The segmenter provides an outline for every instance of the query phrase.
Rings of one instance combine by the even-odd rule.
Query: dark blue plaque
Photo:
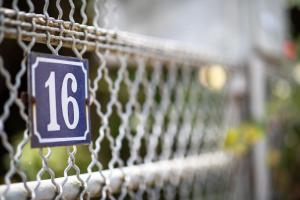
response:
[[[28,60],[28,71],[29,115],[29,125],[32,137],[31,147],[62,146],[87,143],[90,143],[90,127],[88,83],[88,61],[81,59],[54,55],[35,53],[30,53]]]

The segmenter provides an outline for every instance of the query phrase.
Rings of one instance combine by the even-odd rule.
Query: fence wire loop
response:
[[[18,0],[14,0],[9,7],[4,7],[0,0],[0,50],[11,50],[8,44],[22,53],[21,59],[17,60],[18,66],[11,64],[5,54],[0,55],[0,81],[6,84],[0,86],[0,97],[4,99],[0,112],[0,134],[1,146],[5,151],[0,157],[9,166],[2,168],[5,172],[4,178],[0,176],[0,199],[87,199],[99,197],[103,199],[195,199],[204,198],[204,193],[212,187],[224,196],[231,192],[212,182],[211,174],[218,176],[226,184],[231,175],[230,171],[235,165],[231,156],[227,155],[219,145],[224,141],[229,113],[224,114],[227,94],[226,83],[219,91],[204,83],[201,71],[211,64],[205,55],[201,56],[193,51],[147,37],[105,28],[109,26],[107,16],[109,9],[105,0],[79,1],[70,0],[66,2],[56,0],[55,4],[48,0],[44,0],[42,5],[37,5],[31,0],[25,1],[27,12]],[[28,103],[18,98],[20,91],[27,87],[26,72],[28,55],[33,51],[51,52],[51,54],[75,57],[89,60],[89,103],[91,115],[91,124],[92,142],[87,145],[78,145],[63,147],[47,147],[36,150],[29,147],[32,134],[28,129],[29,120],[26,109]],[[17,119],[21,126],[12,129],[11,119]],[[232,77],[228,73],[227,80]],[[40,8],[42,13],[37,13]],[[17,112],[13,111],[16,106]]]

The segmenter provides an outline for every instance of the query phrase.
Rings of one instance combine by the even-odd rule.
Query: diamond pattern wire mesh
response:
[[[214,162],[216,167],[210,166],[204,172],[188,171],[183,167],[178,171],[168,171],[168,164],[160,164],[155,173],[143,173],[137,180],[128,175],[133,172],[124,168],[145,166],[151,166],[162,161],[174,161],[175,166],[184,166],[180,160],[188,162],[189,158],[220,150],[226,128],[224,110],[227,91],[226,87],[216,92],[200,82],[199,73],[203,66],[185,57],[185,52],[179,52],[174,56],[152,44],[154,50],[149,50],[143,46],[143,40],[130,40],[131,36],[117,38],[117,33],[102,29],[107,21],[105,17],[106,7],[99,1],[53,1],[45,0],[43,4],[31,0],[14,2],[1,2],[0,19],[0,30],[1,54],[0,59],[1,89],[0,127],[1,149],[1,162],[5,163],[2,168],[0,193],[2,199],[12,198],[18,195],[35,199],[88,198],[100,195],[102,199],[170,199],[229,198],[234,180],[230,177],[235,163]],[[27,131],[27,103],[23,93],[26,89],[26,66],[27,56],[32,51],[37,51],[90,59],[90,100],[92,133],[93,141],[90,145],[34,149],[29,149],[31,133]],[[99,190],[94,192],[89,189],[89,184],[96,172],[99,177]],[[44,179],[50,179],[49,196],[40,192]],[[21,194],[13,194],[16,182],[21,182]],[[71,183],[76,182],[77,193],[68,192]],[[121,184],[116,186],[115,173],[121,174]],[[204,164],[212,162],[213,157],[205,157]],[[8,53],[16,53],[16,57],[13,61]],[[190,160],[191,165],[203,163],[194,163]]]

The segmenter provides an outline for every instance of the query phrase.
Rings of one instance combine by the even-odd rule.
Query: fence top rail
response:
[[[34,37],[37,42],[46,44],[49,39],[51,44],[52,45],[57,46],[62,41],[63,46],[71,48],[75,45],[77,49],[85,48],[91,51],[97,48],[103,51],[107,50],[114,52],[126,53],[130,55],[134,55],[141,56],[180,63],[184,63],[196,66],[209,63],[230,65],[231,66],[237,63],[235,63],[224,55],[215,55],[210,52],[206,52],[200,51],[174,41],[168,41],[152,37],[139,35],[121,31],[114,31],[102,28],[77,23],[73,23],[69,21],[65,21],[46,16],[42,14],[28,13],[21,11],[16,11],[12,9],[0,8],[0,15],[3,19],[0,29],[6,38],[17,38],[20,33],[23,41],[30,41]]]

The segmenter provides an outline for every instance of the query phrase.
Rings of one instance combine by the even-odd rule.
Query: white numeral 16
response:
[[[67,73],[64,78],[63,80],[61,92],[61,103],[63,118],[66,125],[69,129],[75,129],[78,124],[79,120],[79,111],[78,104],[75,98],[71,96],[68,96],[67,85],[69,79],[71,79],[71,89],[74,94],[77,90],[77,82],[75,76],[71,73]],[[57,110],[56,97],[55,76],[55,72],[51,71],[50,75],[48,79],[45,83],[45,88],[49,88],[49,99],[50,117],[50,121],[48,125],[47,126],[47,130],[50,131],[56,131],[60,130],[60,126],[57,122]],[[72,123],[70,123],[68,112],[68,104],[70,103],[72,104],[74,115],[73,113],[74,118]]]

